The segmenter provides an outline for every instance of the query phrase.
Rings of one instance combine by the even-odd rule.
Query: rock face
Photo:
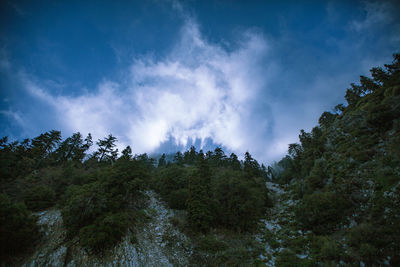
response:
[[[44,235],[42,244],[37,247],[34,255],[22,266],[63,266],[65,262],[67,254],[68,249],[64,244],[64,240],[66,235],[66,231],[63,227],[61,213],[59,210],[49,210],[35,214],[39,217],[38,222]]]
[[[160,201],[155,193],[151,191],[144,192],[148,197],[148,205],[145,211],[151,219],[147,222],[137,226],[135,233],[127,233],[121,242],[113,250],[102,256],[96,256],[90,255],[76,243],[79,240],[65,241],[66,232],[63,226],[61,212],[58,210],[49,210],[38,213],[39,219],[38,221],[45,235],[41,244],[34,253],[22,266],[113,266],[185,266],[189,264],[189,257],[191,256],[193,248],[189,239],[175,227],[170,222],[170,217],[174,215],[173,211],[166,208],[164,204]]]

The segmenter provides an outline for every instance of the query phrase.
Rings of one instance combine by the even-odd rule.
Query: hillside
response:
[[[299,137],[300,143],[289,145],[289,155],[275,165],[276,181],[289,187],[291,196],[296,203],[294,210],[294,228],[310,233],[298,240],[298,245],[291,244],[288,251],[300,250],[305,253],[310,253],[313,262],[352,263],[362,262],[367,265],[399,265],[400,247],[400,102],[400,55],[396,54],[393,63],[381,68],[373,68],[371,72],[372,78],[361,76],[360,84],[352,84],[346,93],[347,106],[339,105],[335,107],[335,113],[326,112],[320,117],[318,126],[314,127],[310,133],[302,131]]]
[[[289,145],[288,155],[268,168],[260,164],[247,151],[242,161],[233,153],[229,156],[220,148],[205,153],[192,147],[184,153],[177,152],[172,160],[163,155],[156,161],[145,154],[133,155],[134,148],[126,147],[120,154],[116,148],[117,139],[111,135],[97,141],[95,152],[87,152],[94,146],[90,133],[85,139],[79,132],[63,140],[59,131],[49,131],[35,138],[11,143],[4,137],[0,143],[0,226],[1,264],[8,266],[116,266],[210,266],[222,265],[245,266],[323,266],[327,265],[396,266],[400,263],[400,55],[396,54],[391,64],[371,70],[372,78],[361,76],[360,84],[352,84],[345,96],[348,105],[337,105],[334,113],[326,112],[321,115],[318,125],[309,133],[302,130],[299,136],[299,143]]]

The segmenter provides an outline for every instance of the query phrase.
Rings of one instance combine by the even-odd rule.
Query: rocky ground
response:
[[[66,266],[70,267],[77,266],[186,266],[191,265],[190,260],[195,250],[192,240],[171,223],[172,219],[180,216],[175,211],[168,209],[166,205],[155,192],[146,190],[145,194],[147,199],[145,207],[142,212],[146,219],[136,224],[135,229],[129,231],[120,243],[111,251],[102,256],[92,256],[79,246],[77,239],[65,242],[66,232],[63,226],[61,212],[55,209],[37,213],[39,223],[44,234],[44,238],[31,257],[24,262],[23,266]],[[268,182],[267,187],[275,204],[269,211],[262,223],[261,232],[255,235],[255,239],[264,249],[258,260],[268,266],[274,266],[283,249],[298,239],[304,238],[304,234],[292,224],[294,214],[292,208],[296,203],[292,201],[286,189],[274,183]],[[299,259],[307,257],[307,251],[299,250],[296,255]]]
[[[264,221],[265,228],[256,237],[265,247],[265,253],[259,256],[266,266],[276,266],[276,260],[280,253],[287,247],[289,247],[298,240],[302,240],[304,237],[304,233],[300,230],[298,230],[298,225],[293,225],[294,219],[294,213],[293,208],[297,203],[291,199],[291,195],[287,192],[286,188],[277,184],[271,182],[267,182],[266,185],[270,192],[270,196],[274,202],[274,206],[269,211]],[[300,259],[307,257],[307,250],[299,249],[296,256]]]
[[[147,206],[144,212],[149,219],[144,223],[138,224],[134,232],[130,232],[123,238],[122,242],[111,251],[102,257],[89,255],[87,252],[77,245],[77,240],[66,242],[65,239],[66,232],[62,224],[61,212],[58,210],[50,210],[37,213],[38,221],[45,236],[33,255],[26,260],[23,266],[131,266],[185,266],[189,264],[189,258],[192,252],[192,245],[188,238],[175,227],[171,224],[170,219],[174,214],[174,212],[166,208],[165,204],[161,201],[155,193],[151,191],[144,192],[148,196]]]

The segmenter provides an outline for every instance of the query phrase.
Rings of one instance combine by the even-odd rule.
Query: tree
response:
[[[92,144],[90,132],[88,135],[85,139],[85,142],[82,138],[82,135],[78,132],[74,134],[70,137],[69,137],[61,143],[56,152],[56,157],[58,161],[64,162],[70,160],[81,162],[84,158],[86,156],[85,152],[89,149]]]
[[[15,203],[10,200],[6,194],[0,194],[0,259],[5,260],[14,256],[19,253],[24,252],[29,247],[33,245],[40,237],[39,228],[36,222],[36,217],[31,216],[23,203]]]
[[[189,150],[184,153],[183,159],[185,163],[189,164],[193,164],[195,163],[197,158],[197,154],[196,150],[194,146],[191,146]]]
[[[212,211],[212,205],[210,195],[210,177],[211,175],[209,167],[203,155],[203,156],[199,158],[198,166],[198,171],[191,176],[189,180],[189,196],[187,202],[188,218],[189,224],[191,224],[194,229],[198,231],[207,232],[211,226],[213,220]]]
[[[32,140],[30,150],[29,150],[32,157],[35,160],[36,164],[36,169],[37,167],[38,169],[45,159],[49,159],[50,156],[54,151],[61,140],[61,132],[59,131],[52,130],[52,131],[44,133],[37,137]]]
[[[99,139],[96,143],[99,147],[98,151],[95,152],[95,158],[100,162],[113,162],[117,159],[118,149],[113,149],[116,145],[117,138],[113,136],[111,134],[103,140]]]
[[[223,150],[219,147],[218,147],[216,148],[215,148],[212,159],[213,165],[214,166],[220,167],[223,166],[226,159],[226,156]]]
[[[238,159],[237,155],[233,153],[232,152],[228,160],[229,162],[230,167],[234,170],[241,170],[241,164],[239,160]]]
[[[158,162],[158,167],[162,167],[166,166],[166,155],[163,153]]]
[[[121,155],[120,159],[128,160],[131,160],[132,158],[132,150],[130,146],[127,146],[122,152],[122,157]]]
[[[226,170],[220,172],[213,183],[213,199],[217,200],[216,209],[216,214],[215,219],[219,225],[228,228],[238,231],[245,231],[254,229],[260,219],[265,213],[265,206],[267,194],[265,187],[263,183],[259,184],[250,179],[244,179],[244,173],[240,171]]]
[[[244,171],[248,174],[248,177],[255,177],[260,176],[260,166],[258,162],[254,159],[252,157],[249,152],[246,152],[245,155],[244,167]]]
[[[324,112],[320,117],[318,122],[321,126],[326,128],[330,126],[332,124],[336,117],[336,114],[333,114],[329,112]]]
[[[175,154],[174,158],[174,162],[178,164],[179,165],[183,164],[183,157],[181,152],[179,151]]]

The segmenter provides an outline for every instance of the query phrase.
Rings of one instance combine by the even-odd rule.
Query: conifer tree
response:
[[[112,163],[116,160],[118,152],[118,149],[113,149],[116,145],[117,138],[113,136],[110,134],[109,136],[102,140],[101,139],[97,142],[96,143],[99,147],[98,151],[96,151],[94,155],[98,160],[99,162],[108,161]]]
[[[166,166],[166,155],[163,153],[158,162],[158,167],[162,167]]]
[[[187,202],[188,218],[189,223],[191,224],[193,228],[199,231],[206,232],[208,231],[211,225],[213,219],[211,207],[212,208],[210,196],[210,179],[211,173],[207,162],[204,158],[203,153],[199,158],[199,167],[198,171],[191,176],[189,180],[189,197]]]

